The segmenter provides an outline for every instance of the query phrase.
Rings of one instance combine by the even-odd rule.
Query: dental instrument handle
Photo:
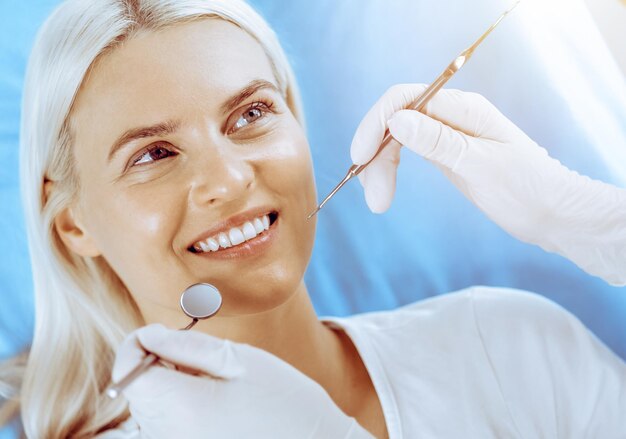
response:
[[[521,1],[517,0],[515,4],[502,14],[495,23],[490,26],[474,43],[453,60],[439,77],[426,89],[422,95],[407,108],[419,111],[421,111],[428,102],[459,69],[469,60],[475,50],[498,25]],[[387,129],[381,144],[378,150],[370,160],[364,164],[360,165],[352,165],[342,180],[307,217],[307,220],[314,216],[349,180],[361,173],[363,169],[373,161],[384,148],[388,145],[392,137]]]
[[[467,60],[469,58],[462,54],[454,60],[434,82],[414,101],[406,108],[417,111],[421,111],[432,98],[464,64]],[[348,172],[351,176],[351,178],[360,174],[380,153],[393,139],[388,129],[386,131],[382,141],[382,142],[374,156],[367,162],[361,165],[352,165]]]
[[[112,385],[106,390],[106,394],[112,399],[117,398],[122,391],[124,389],[136,379],[140,375],[144,372],[150,367],[159,361],[159,357],[154,354],[150,353],[128,374],[124,378],[118,382]]]
[[[159,357],[152,353],[150,353],[130,372],[122,379],[118,382],[110,385],[106,390],[106,393],[109,398],[114,399],[118,397],[125,388],[133,382],[133,381],[150,367],[159,361]],[[197,318],[193,318],[191,322],[185,327],[179,330],[189,330],[200,320]]]
[[[430,100],[445,84],[465,63],[469,59],[470,53],[466,55],[467,49],[454,60],[420,96],[406,108],[421,111]],[[353,164],[348,170],[345,176],[325,198],[317,207],[316,209],[307,216],[307,220],[314,216],[347,182],[362,172],[380,153],[393,139],[389,131],[390,130],[386,130],[382,142],[374,156],[366,163],[359,165]]]

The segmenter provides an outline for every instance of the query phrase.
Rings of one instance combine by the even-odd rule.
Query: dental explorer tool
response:
[[[518,0],[515,4],[501,15],[496,22],[469,47],[453,60],[447,67],[423,93],[414,101],[407,108],[412,110],[421,111],[430,100],[445,84],[459,70],[463,67],[473,54],[474,51],[483,41],[498,25],[522,0]],[[367,162],[361,165],[352,164],[345,176],[330,193],[317,207],[312,213],[308,215],[307,220],[314,216],[347,182],[363,171],[379,154],[391,141],[393,138],[387,129],[383,139],[379,148],[373,157]]]
[[[220,308],[222,303],[222,298],[218,289],[212,285],[207,283],[197,283],[189,287],[181,294],[180,303],[181,308],[185,314],[193,319],[183,330],[191,329],[199,320],[208,318],[216,314]],[[123,378],[116,383],[112,384],[106,389],[106,393],[111,399],[115,399],[121,392],[125,388],[140,375],[153,365],[159,361],[159,357],[152,353],[150,353],[131,371]]]

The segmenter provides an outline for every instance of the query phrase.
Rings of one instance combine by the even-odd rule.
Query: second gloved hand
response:
[[[626,285],[626,190],[581,175],[570,170],[554,159],[480,95],[453,90],[440,90],[422,112],[404,109],[425,90],[424,84],[396,85],[386,92],[364,118],[355,134],[351,149],[354,164],[365,164],[377,151],[387,127],[395,140],[359,175],[369,208],[375,212],[384,212],[391,203],[395,189],[395,180],[401,144],[432,162],[477,206],[492,220],[516,238],[540,246],[545,250],[561,254],[589,273],[601,277],[613,285]]]
[[[161,325],[148,325],[130,334],[118,351],[113,372],[113,381],[118,381],[141,361],[148,351],[177,366],[177,370],[153,366],[123,391],[129,401],[131,416],[139,424],[142,437],[154,439],[161,438],[217,438],[266,439],[319,438],[372,439],[371,435],[352,418],[347,416],[339,409],[321,386],[282,360],[264,351],[248,345],[230,342],[193,331],[179,331],[167,329]]]

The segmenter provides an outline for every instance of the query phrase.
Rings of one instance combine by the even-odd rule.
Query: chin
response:
[[[301,276],[289,276],[289,279],[281,278],[280,276],[269,279],[261,279],[248,282],[241,286],[235,285],[231,282],[209,282],[216,286],[222,294],[223,302],[219,315],[226,317],[239,316],[257,314],[269,311],[279,307],[287,302],[302,290],[304,271]]]

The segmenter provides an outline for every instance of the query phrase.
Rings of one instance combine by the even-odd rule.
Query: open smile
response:
[[[209,237],[200,239],[195,242],[187,249],[191,252],[199,256],[213,258],[236,258],[254,254],[262,250],[272,242],[276,231],[279,214],[275,210],[267,213],[255,216],[239,223],[239,225],[225,227],[211,233]]]

